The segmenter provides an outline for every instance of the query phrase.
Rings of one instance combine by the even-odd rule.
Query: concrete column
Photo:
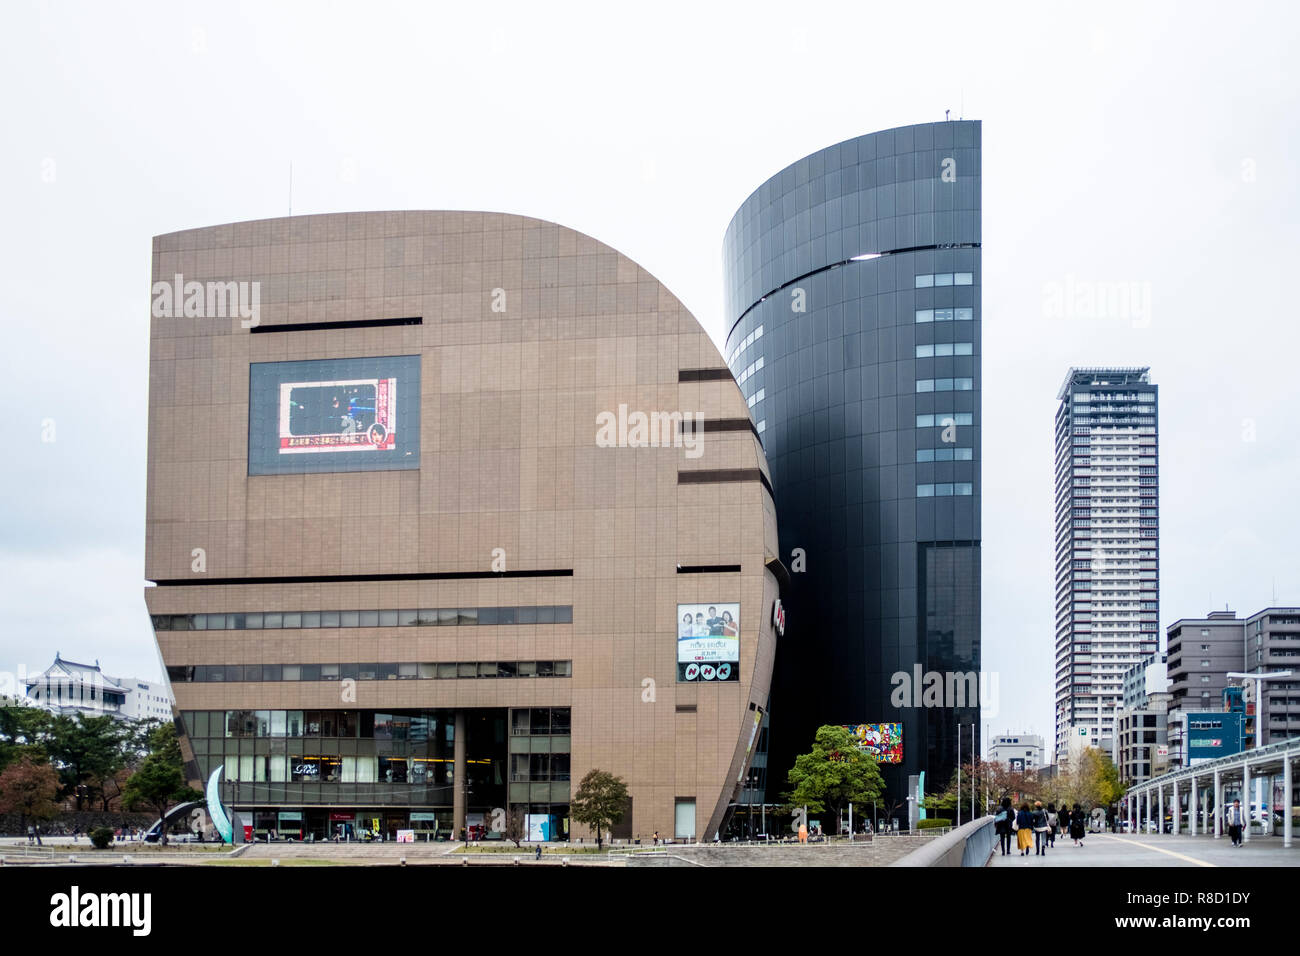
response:
[[[1178,783],[1176,779],[1172,784],[1172,835],[1177,836],[1179,833],[1180,804]]]
[[[1220,770],[1216,769],[1213,775],[1213,813],[1215,821],[1214,828],[1214,835],[1216,839],[1222,837],[1223,789]]]
[[[1156,821],[1156,834],[1163,835],[1164,798],[1163,785],[1158,785],[1158,813]]]
[[[1190,779],[1189,808],[1189,833],[1192,837],[1197,835],[1198,797],[1199,793],[1195,776]]]
[[[1243,843],[1249,842],[1251,815],[1250,807],[1251,795],[1251,776],[1248,762],[1244,762],[1243,767],[1242,804],[1244,824],[1242,837]]]
[[[1292,841],[1292,767],[1290,755],[1286,754],[1283,759],[1283,848],[1290,848]]]
[[[453,803],[453,839],[460,838],[462,829],[466,826],[466,785],[467,765],[466,724],[464,711],[455,712],[454,725],[454,762]]]

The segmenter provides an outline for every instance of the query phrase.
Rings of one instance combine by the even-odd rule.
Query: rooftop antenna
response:
[[[949,121],[950,117],[949,118],[950,110],[951,109],[946,109],[945,112],[945,121]]]

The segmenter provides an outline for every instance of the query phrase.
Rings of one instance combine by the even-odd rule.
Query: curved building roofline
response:
[[[703,328],[699,319],[667,283],[641,263],[621,250],[590,234],[558,222],[511,212],[467,209],[391,209],[380,210],[327,212],[241,220],[171,231],[153,236],[153,251],[184,249],[186,245],[175,241],[183,237],[230,230],[279,225],[322,223],[340,218],[372,219],[376,217],[394,217],[405,223],[393,231],[385,230],[383,235],[346,236],[338,238],[381,238],[408,234],[417,227],[404,225],[410,216],[474,216],[489,220],[513,221],[514,226],[530,226],[556,229],[593,243],[631,263],[656,282]],[[299,235],[271,236],[272,242],[327,240],[336,237]]]

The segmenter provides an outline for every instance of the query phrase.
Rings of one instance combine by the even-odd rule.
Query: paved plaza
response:
[[[1058,837],[1055,846],[1042,855],[1019,856],[1013,838],[1011,855],[1003,856],[996,848],[989,866],[1010,867],[1265,867],[1300,866],[1300,841],[1288,849],[1283,849],[1281,837],[1255,837],[1239,848],[1234,848],[1228,837],[1173,835],[1121,835],[1089,833],[1084,839],[1082,847],[1075,847],[1071,839]]]

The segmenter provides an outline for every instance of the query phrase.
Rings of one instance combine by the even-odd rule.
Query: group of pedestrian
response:
[[[1059,810],[1050,802],[1045,808],[1041,801],[1035,801],[1032,809],[1028,802],[1022,803],[1019,809],[1015,809],[1009,797],[1004,797],[995,816],[995,832],[998,836],[1001,855],[1009,855],[1012,834],[1016,834],[1016,843],[1020,856],[1028,855],[1032,848],[1035,855],[1046,855],[1047,848],[1054,848],[1057,832],[1068,832],[1076,847],[1081,847],[1085,832],[1085,815],[1079,804],[1074,804],[1072,809],[1063,804]]]

